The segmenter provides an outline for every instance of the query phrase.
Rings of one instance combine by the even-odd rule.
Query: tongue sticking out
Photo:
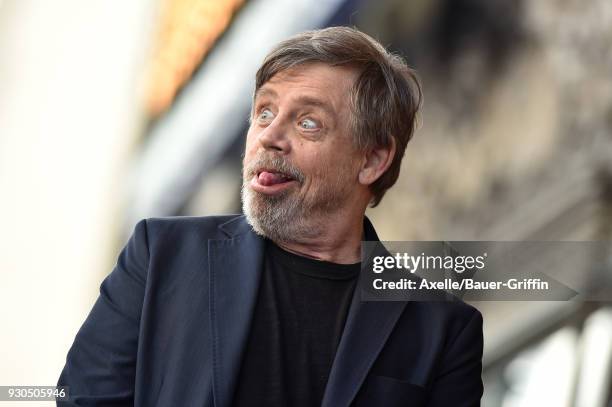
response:
[[[261,185],[265,186],[269,186],[282,183],[288,181],[289,179],[281,174],[264,171],[258,175],[258,181]]]

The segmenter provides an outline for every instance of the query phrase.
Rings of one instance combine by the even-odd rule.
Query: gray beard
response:
[[[299,202],[297,197],[286,194],[273,197],[260,194],[254,191],[244,181],[241,192],[242,202],[242,208],[248,222],[256,233],[277,242],[289,242],[317,237],[320,229],[317,224],[318,217]]]
[[[249,184],[253,173],[253,169],[266,164],[283,172],[289,174],[301,184],[304,178],[300,171],[277,157],[270,157],[262,156],[245,169],[243,167],[243,181],[241,193],[242,208],[248,222],[256,233],[277,242],[299,242],[320,236],[326,226],[326,222],[334,216],[336,212],[346,205],[350,195],[350,181],[343,177],[329,177],[331,182],[322,185],[315,195],[304,199],[295,191],[290,190],[275,196],[271,196],[254,192]],[[344,173],[350,173],[351,169],[347,168],[340,171]]]

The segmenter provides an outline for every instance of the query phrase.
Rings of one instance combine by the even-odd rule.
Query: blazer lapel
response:
[[[231,238],[227,240],[208,240],[210,287],[210,316],[212,332],[213,360],[213,398],[215,407],[229,407],[233,394],[240,367],[242,352],[247,341],[253,312],[256,301],[262,268],[264,241],[254,233],[242,216],[220,226]]]
[[[406,306],[406,302],[382,301],[362,302],[359,283],[354,293],[344,329],[332,367],[321,405],[323,407],[346,407],[350,405],[399,318]],[[364,240],[371,241],[380,241],[372,225],[368,219],[364,217]]]
[[[406,305],[406,302],[361,302],[359,293],[355,292],[345,327],[332,367],[322,402],[322,407],[345,407],[349,406],[359,389]]]

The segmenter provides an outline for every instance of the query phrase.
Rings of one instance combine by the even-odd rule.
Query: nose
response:
[[[258,134],[258,141],[263,148],[268,151],[272,151],[283,154],[289,153],[290,149],[290,141],[287,133],[288,129],[282,117],[278,116]]]

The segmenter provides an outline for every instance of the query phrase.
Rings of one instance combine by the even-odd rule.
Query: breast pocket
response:
[[[353,407],[369,407],[373,406],[396,407],[417,407],[425,405],[426,397],[426,392],[425,388],[412,383],[391,377],[371,375],[366,379],[352,404]]]

